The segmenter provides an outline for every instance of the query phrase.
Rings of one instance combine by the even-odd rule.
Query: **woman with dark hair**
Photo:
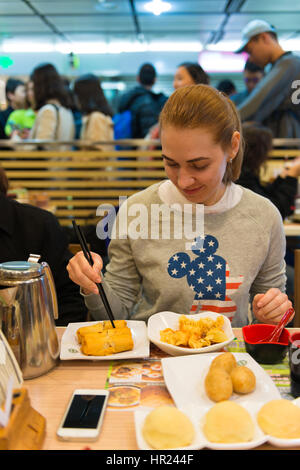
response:
[[[173,85],[175,90],[184,86],[187,86],[201,84],[209,85],[210,79],[208,75],[204,70],[198,63],[188,62],[184,62],[178,66],[174,76]],[[152,140],[159,139],[159,127],[156,123],[150,130],[148,134],[145,138]],[[156,147],[150,146],[149,149],[153,149]]]
[[[34,125],[29,134],[29,139],[56,141],[68,141],[74,139],[75,131],[73,115],[69,108],[68,96],[65,89],[63,81],[56,69],[52,64],[47,63],[37,66],[32,73],[30,79],[33,83],[33,87],[35,110],[37,113]],[[62,145],[56,150],[67,150],[71,146]],[[29,150],[29,145],[25,148]]]
[[[209,77],[202,67],[197,63],[187,62],[183,62],[185,63],[180,64],[177,69],[174,77],[173,86],[175,90],[183,86],[199,84],[209,84]]]
[[[243,135],[245,144],[245,148],[243,164],[241,174],[237,183],[269,199],[279,210],[283,219],[292,214],[293,210],[292,207],[294,203],[297,192],[297,179],[300,175],[300,159],[295,159],[293,163],[288,167],[283,168],[279,176],[271,182],[267,184],[262,184],[260,177],[261,170],[265,163],[272,148],[272,142],[273,136],[271,130],[264,127],[244,126],[243,131]]]
[[[93,142],[98,141],[108,141],[114,139],[113,124],[112,118],[113,112],[108,103],[105,96],[99,79],[94,74],[86,74],[77,79],[74,84],[74,93],[83,116],[82,121],[82,126],[80,136],[81,140]],[[92,145],[92,147],[101,150],[108,150],[113,149],[113,146],[103,145]],[[91,144],[87,147],[91,148]]]

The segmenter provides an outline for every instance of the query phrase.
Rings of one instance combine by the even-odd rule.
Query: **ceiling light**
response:
[[[38,53],[48,53],[54,51],[54,47],[52,43],[35,42],[27,41],[16,41],[4,40],[1,48],[3,52],[12,53],[21,53],[25,52]]]
[[[98,0],[99,5],[96,6],[96,10],[97,9],[98,9],[97,7],[102,8],[108,10],[112,10],[116,8],[117,8],[117,3],[116,1],[108,0]]]
[[[162,0],[152,0],[152,1],[145,4],[145,9],[150,12],[157,16],[161,14],[162,13],[169,11],[171,8],[171,4]]]
[[[208,50],[215,51],[219,51],[234,52],[238,49],[240,45],[240,41],[228,40],[223,40],[216,43],[211,43],[206,45],[205,48]]]

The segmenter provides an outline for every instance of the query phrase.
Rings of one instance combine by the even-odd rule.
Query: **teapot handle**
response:
[[[55,285],[52,273],[50,267],[47,262],[42,262],[41,264],[44,268],[45,273],[48,279],[52,298],[53,299],[54,319],[58,320],[58,305],[56,291]]]
[[[53,299],[53,307],[54,319],[58,319],[58,305],[56,291],[55,285],[52,273],[50,267],[47,262],[42,262],[41,264],[43,267],[48,280],[52,299]],[[40,255],[29,254],[31,255],[28,259],[29,262],[39,262],[40,256]]]

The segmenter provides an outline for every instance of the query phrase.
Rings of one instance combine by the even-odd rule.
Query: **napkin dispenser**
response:
[[[30,401],[27,389],[25,388],[13,389],[12,411],[10,417],[9,422],[5,428],[0,428],[0,450],[37,450],[41,449],[45,438],[46,423],[46,419],[32,407]]]
[[[57,364],[59,356],[59,346],[54,319],[58,317],[57,301],[55,288],[51,272],[47,263],[38,263],[39,255],[30,255],[29,261],[19,262],[9,262],[0,264],[0,326],[20,366],[24,379],[34,378],[44,374],[53,368]]]

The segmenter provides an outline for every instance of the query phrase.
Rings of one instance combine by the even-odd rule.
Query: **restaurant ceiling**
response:
[[[206,48],[213,44],[229,41],[238,41],[243,27],[251,20],[257,18],[265,19],[277,27],[280,39],[289,39],[300,38],[300,1],[292,0],[168,0],[172,7],[169,11],[157,16],[145,10],[145,5],[149,0],[0,0],[0,36],[2,41],[13,40],[23,40],[73,43],[83,41],[144,41],[149,43],[155,41],[187,43],[193,41],[198,41]]]

